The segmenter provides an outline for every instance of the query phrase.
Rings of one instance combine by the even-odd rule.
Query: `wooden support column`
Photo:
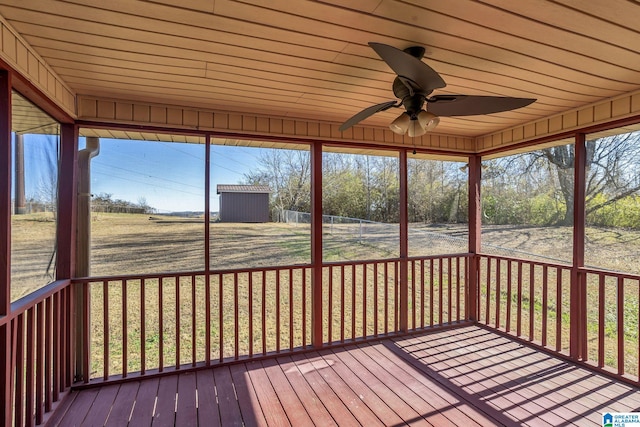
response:
[[[406,333],[409,329],[408,322],[409,314],[408,291],[408,186],[407,182],[408,178],[407,167],[407,154],[406,150],[400,151],[399,180],[400,180],[399,187],[400,192],[399,197],[400,228],[399,232],[400,244],[400,292],[399,299],[400,321],[400,330]]]
[[[90,239],[91,192],[90,179],[90,163],[92,158],[99,154],[100,140],[95,137],[86,137],[86,148],[79,152],[77,158],[78,169],[77,174],[77,209],[76,258],[75,272],[77,277],[86,277],[90,275],[90,252],[91,248]],[[73,289],[74,324],[75,372],[75,380],[88,382],[89,376],[89,313],[89,286],[78,282]]]
[[[323,314],[322,310],[323,284],[323,278],[322,263],[323,259],[322,224],[322,145],[316,142],[311,144],[311,249],[312,279],[311,283],[312,289],[312,315],[311,319],[312,325],[312,343],[314,347],[319,348],[323,346]]]
[[[570,356],[577,360],[584,358],[587,344],[586,337],[586,275],[579,270],[584,264],[585,223],[586,171],[586,150],[584,134],[577,134],[575,142],[574,185],[574,204],[573,261],[571,278],[570,301]]]
[[[57,247],[57,257],[56,276],[57,280],[75,278],[77,210],[77,178],[78,156],[78,128],[72,124],[61,124],[60,135],[61,146],[58,194]]]
[[[469,179],[469,252],[474,254],[470,260],[467,283],[468,289],[466,293],[467,299],[465,306],[467,310],[469,320],[478,321],[478,313],[479,295],[478,291],[479,279],[479,255],[481,248],[481,157],[473,154],[469,159],[468,167]]]
[[[0,217],[0,345],[2,349],[0,353],[0,425],[12,425],[12,412],[11,373],[12,367],[10,321],[1,318],[9,314],[11,299],[10,285],[11,267],[10,263],[11,243],[11,156],[11,76],[8,71],[0,70]]]

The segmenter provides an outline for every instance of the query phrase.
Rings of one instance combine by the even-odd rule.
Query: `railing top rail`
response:
[[[415,261],[435,259],[446,258],[469,258],[475,255],[469,252],[465,252],[463,253],[459,253],[443,254],[423,256],[416,256],[408,257],[408,261]]]
[[[55,281],[19,299],[11,304],[11,309],[10,313],[4,316],[0,316],[0,325],[5,324],[15,317],[23,313],[71,284],[71,280],[67,279]]]
[[[518,258],[489,254],[482,253],[478,253],[478,256],[482,257],[502,260],[522,263],[529,264],[533,264],[539,266],[564,269],[568,270],[574,267],[568,264],[552,263],[548,262],[533,260]]]
[[[240,273],[246,273],[268,271],[280,271],[294,269],[302,269],[311,268],[312,264],[295,264],[293,265],[258,267],[235,269],[210,270],[207,274],[205,270],[197,271],[169,272],[165,273],[131,274],[107,276],[91,276],[71,279],[72,283],[106,282],[128,280],[152,279],[165,278],[184,277],[212,275]]]
[[[387,263],[400,262],[402,258],[387,258],[383,259],[378,259],[360,260],[338,261],[325,262],[321,265],[324,267],[328,267],[354,265],[359,265],[379,263]]]
[[[592,274],[609,276],[618,278],[622,278],[632,280],[636,280],[640,281],[640,275],[630,273],[626,273],[612,270],[602,269],[591,267],[583,267],[579,268],[580,271],[588,274]]]

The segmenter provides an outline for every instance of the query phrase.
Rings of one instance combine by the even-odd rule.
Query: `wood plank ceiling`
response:
[[[0,14],[21,34],[77,94],[294,118],[341,122],[367,106],[394,99],[391,89],[394,74],[366,43],[373,40],[402,48],[418,44],[427,48],[424,61],[440,73],[448,85],[437,94],[454,93],[538,98],[538,102],[514,112],[459,118],[443,118],[436,132],[466,136],[479,136],[640,89],[640,2],[633,0],[481,0],[353,0],[349,1],[253,0],[65,0],[0,0]],[[386,127],[401,111],[393,109],[370,117],[364,124]]]

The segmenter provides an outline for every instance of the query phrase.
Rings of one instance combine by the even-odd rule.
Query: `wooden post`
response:
[[[323,322],[322,303],[323,291],[322,287],[323,277],[322,265],[323,257],[322,249],[323,245],[322,238],[322,145],[316,142],[311,144],[311,237],[312,289],[312,314],[311,318],[312,340],[313,347],[319,348],[323,346]]]
[[[575,139],[574,172],[574,206],[573,259],[570,294],[570,357],[577,360],[584,358],[586,350],[586,275],[579,270],[584,265],[585,219],[586,168],[586,150],[584,134],[577,134]]]
[[[478,291],[479,281],[479,255],[481,248],[481,156],[473,155],[469,157],[468,169],[469,177],[469,252],[474,254],[470,260],[469,264],[468,281],[468,299],[465,304],[468,309],[469,320],[478,321],[478,302],[479,295]]]
[[[9,314],[11,299],[10,285],[11,267],[10,263],[11,243],[11,149],[11,75],[8,71],[0,70],[0,202],[0,318]],[[2,321],[0,325],[0,345],[3,349],[0,353],[0,423],[7,426],[12,424],[12,414],[11,353],[11,345],[10,321]]]
[[[400,163],[399,168],[400,175],[399,192],[400,190],[399,198],[400,228],[399,232],[400,244],[400,294],[399,299],[400,321],[400,331],[405,332],[409,331],[408,320],[409,315],[408,292],[408,187],[407,182],[408,178],[407,167],[407,154],[406,150],[401,150],[399,160]]]
[[[76,248],[77,190],[78,142],[78,128],[72,124],[62,124],[60,130],[61,146],[58,194],[57,237],[57,257],[56,276],[58,280],[71,278],[75,277]]]
[[[90,162],[92,158],[99,154],[99,139],[94,137],[86,137],[86,148],[80,151],[77,156],[78,169],[77,174],[77,211],[76,258],[75,272],[77,277],[86,277],[90,275],[90,217],[91,213]],[[89,345],[88,341],[89,331],[84,330],[89,318],[89,295],[84,294],[89,292],[89,286],[83,283],[76,283],[73,290],[74,298],[73,305],[75,309],[74,318],[75,381],[83,380],[87,383],[89,374],[86,370]]]

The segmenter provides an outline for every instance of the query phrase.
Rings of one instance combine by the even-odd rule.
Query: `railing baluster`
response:
[[[523,272],[522,261],[517,261],[517,273],[518,275],[517,282],[517,328],[516,333],[518,337],[521,337],[522,315],[522,284]]]
[[[345,289],[346,285],[345,280],[345,270],[344,265],[341,265],[341,283],[340,287],[341,291],[341,302],[340,333],[340,339],[341,343],[344,343],[345,335],[346,322],[345,321],[345,307],[346,303],[345,298]]]
[[[598,274],[598,318],[599,319],[598,326],[598,366],[603,367],[605,362],[604,351],[605,327],[605,278],[604,274]]]
[[[362,337],[367,337],[367,273],[368,271],[367,264],[363,264],[362,267]]]
[[[388,262],[385,262],[384,265],[384,333],[386,334],[388,333],[389,315],[389,285]]]
[[[224,303],[224,291],[223,274],[217,274],[218,278],[218,296],[219,302],[218,306],[219,326],[219,360],[221,363],[224,359],[224,309],[223,311]]]
[[[128,307],[127,300],[127,280],[123,279],[121,282],[122,296],[122,377],[125,378],[127,377],[128,367],[128,342],[127,307]]]
[[[163,299],[163,277],[158,277],[158,305],[159,303],[158,311],[158,319],[159,329],[158,333],[159,338],[158,345],[158,371],[163,373],[164,365],[164,336],[163,313],[164,302]]]
[[[36,396],[35,400],[36,400],[35,414],[36,424],[42,424],[43,418],[43,398],[44,391],[43,384],[44,374],[43,370],[44,364],[44,342],[43,338],[44,332],[44,305],[42,301],[36,305],[37,311],[36,334],[36,384],[35,388]]]
[[[14,421],[16,426],[20,426],[24,424],[25,416],[25,407],[24,384],[25,378],[24,345],[24,323],[25,313],[21,313],[15,320],[16,324],[15,332],[16,336],[16,347],[15,380],[15,392],[14,403],[15,407],[14,414]]]
[[[307,270],[302,268],[302,343],[303,347],[307,347],[307,307],[306,303],[307,295],[306,287],[307,279],[306,280],[307,274]]]
[[[266,336],[266,278],[266,271],[263,270],[262,273],[262,320],[262,351],[263,355],[267,355]]]
[[[490,324],[490,306],[491,272],[491,258],[487,256],[486,279],[486,295],[485,320],[485,324],[488,325]]]
[[[447,257],[448,263],[448,290],[447,288],[448,294],[448,323],[452,323],[452,290],[453,286],[452,281],[452,257]]]
[[[327,331],[328,337],[328,343],[333,343],[333,283],[334,267],[329,265],[328,272],[329,270],[328,285],[328,307],[327,311],[328,321]]]
[[[394,292],[394,332],[397,332],[399,329],[399,263],[394,261],[394,287],[395,285]]]
[[[352,303],[351,312],[351,338],[354,339],[356,338],[356,265],[352,263],[351,280],[352,287],[351,292],[351,299]]]
[[[140,332],[141,340],[140,338],[141,366],[141,374],[144,375],[146,371],[146,312],[145,299],[146,283],[145,278],[142,278],[140,282],[140,299],[141,297],[140,305],[141,303],[140,310],[141,314],[140,323]]]
[[[373,285],[374,293],[374,336],[378,337],[379,326],[378,311],[379,307],[378,298],[378,263],[374,261],[373,268],[373,277],[374,281]]]
[[[421,317],[421,328],[425,328],[425,273],[424,268],[425,264],[423,258],[420,262],[420,269],[421,275],[420,273],[421,278],[420,283],[421,288],[420,293],[421,305],[420,303],[421,311],[420,309]]]
[[[535,312],[535,264],[530,263],[529,276],[530,279],[529,284],[529,299],[530,297],[529,306],[529,313],[530,311],[529,320],[529,340],[534,341]]]
[[[82,364],[84,377],[83,378],[84,384],[89,383],[90,375],[90,313],[89,286],[89,282],[83,282],[82,285],[83,289],[82,298],[82,303],[84,308],[82,321],[83,327],[83,357]],[[72,338],[73,324],[71,317],[71,313],[69,313],[69,317],[67,319],[69,347],[69,352],[67,356],[69,361],[68,382],[67,386],[70,387],[73,382],[73,370],[72,364],[74,359],[72,356],[72,347],[75,343],[73,336]],[[69,306],[72,307],[72,300],[70,294]]]
[[[253,333],[254,328],[253,325],[253,274],[251,271],[248,276],[248,316],[249,316],[248,320],[248,324],[249,331],[248,329],[249,351],[249,357],[253,357],[253,340],[254,342]],[[304,314],[304,308],[303,311]]]
[[[460,323],[460,316],[461,312],[460,308],[461,304],[461,277],[460,268],[461,264],[460,261],[460,257],[456,257],[456,321]]]
[[[496,304],[495,327],[498,328],[500,327],[500,323],[501,301],[501,259],[496,259],[496,273],[495,277],[496,285],[495,289],[496,295]]]
[[[34,401],[35,397],[34,386],[34,370],[35,366],[34,361],[35,352],[34,345],[35,306],[28,309],[26,313],[27,317],[26,350],[25,400],[25,411],[24,413],[25,421],[27,421],[28,425],[32,425],[32,420],[34,416]]]
[[[239,304],[238,273],[234,272],[233,278],[234,284],[233,288],[234,290],[233,294],[234,302],[234,357],[237,361],[239,357]]]
[[[429,294],[430,298],[429,303],[429,322],[430,326],[434,326],[434,259],[432,258],[428,261],[430,261],[430,279]]]
[[[617,371],[619,375],[623,375],[625,371],[624,338],[625,333],[624,332],[624,278],[619,275],[617,282],[617,339],[618,343],[617,366]]]
[[[557,278],[556,287],[556,345],[556,351],[560,352],[562,347],[562,306],[563,302],[562,297],[562,282],[563,270],[558,266],[556,274]]]
[[[280,327],[281,327],[280,320],[281,322],[280,315],[280,277],[281,271],[277,269],[275,272],[276,276],[276,280],[275,287],[276,285],[275,294],[275,299],[276,321],[276,352],[279,353],[280,351],[281,338]]]
[[[439,258],[438,266],[439,270],[438,272],[439,288],[439,315],[438,324],[441,325],[443,324],[443,311],[444,301],[443,294],[444,296],[443,287],[443,262],[442,258]]]
[[[61,343],[60,339],[61,331],[60,291],[53,294],[53,311],[52,315],[53,335],[52,352],[53,350],[53,362],[52,385],[52,398],[54,402],[57,402],[59,398],[60,386],[61,360],[60,356],[61,352]]]
[[[45,413],[51,412],[52,398],[52,354],[53,356],[52,347],[52,335],[53,331],[52,322],[53,319],[52,314],[52,297],[50,297],[45,299],[44,304],[44,327],[43,331],[44,335],[44,355],[43,353],[44,361],[44,409]]]
[[[178,370],[180,369],[180,358],[181,348],[180,341],[181,343],[180,312],[180,277],[176,275],[174,279],[175,289],[175,354],[175,369]]]
[[[192,334],[191,335],[192,359],[192,367],[196,367],[197,353],[197,332],[196,327],[197,319],[196,312],[197,314],[196,282],[196,275],[192,275],[191,288],[191,309],[192,313],[191,324],[192,328],[191,329]]]
[[[293,269],[289,267],[288,273],[289,271],[289,349],[293,351],[294,345],[294,309],[293,286]]]
[[[542,300],[542,346],[547,346],[547,317],[548,305],[547,301],[548,293],[548,269],[545,264],[543,267],[543,277]]]
[[[507,333],[510,332],[511,324],[511,310],[512,288],[512,264],[511,260],[507,260],[507,291],[506,308],[505,329]]]
[[[71,376],[70,361],[70,354],[71,349],[69,328],[71,323],[66,320],[70,318],[72,309],[69,303],[70,299],[72,284],[62,290],[60,296],[60,320],[61,324],[60,331],[60,343],[61,347],[60,352],[60,367],[61,365],[59,391],[62,392],[67,388],[67,378]],[[71,383],[69,379],[69,384]]]
[[[103,280],[103,339],[103,378],[106,382],[109,376],[109,362],[110,364],[109,343],[109,303],[108,280]]]
[[[411,261],[412,280],[411,278],[412,290],[411,294],[412,296],[412,300],[411,304],[412,308],[412,320],[411,329],[417,329],[416,324],[416,314],[417,296],[417,292],[416,285],[417,287],[416,276],[416,261]]]

